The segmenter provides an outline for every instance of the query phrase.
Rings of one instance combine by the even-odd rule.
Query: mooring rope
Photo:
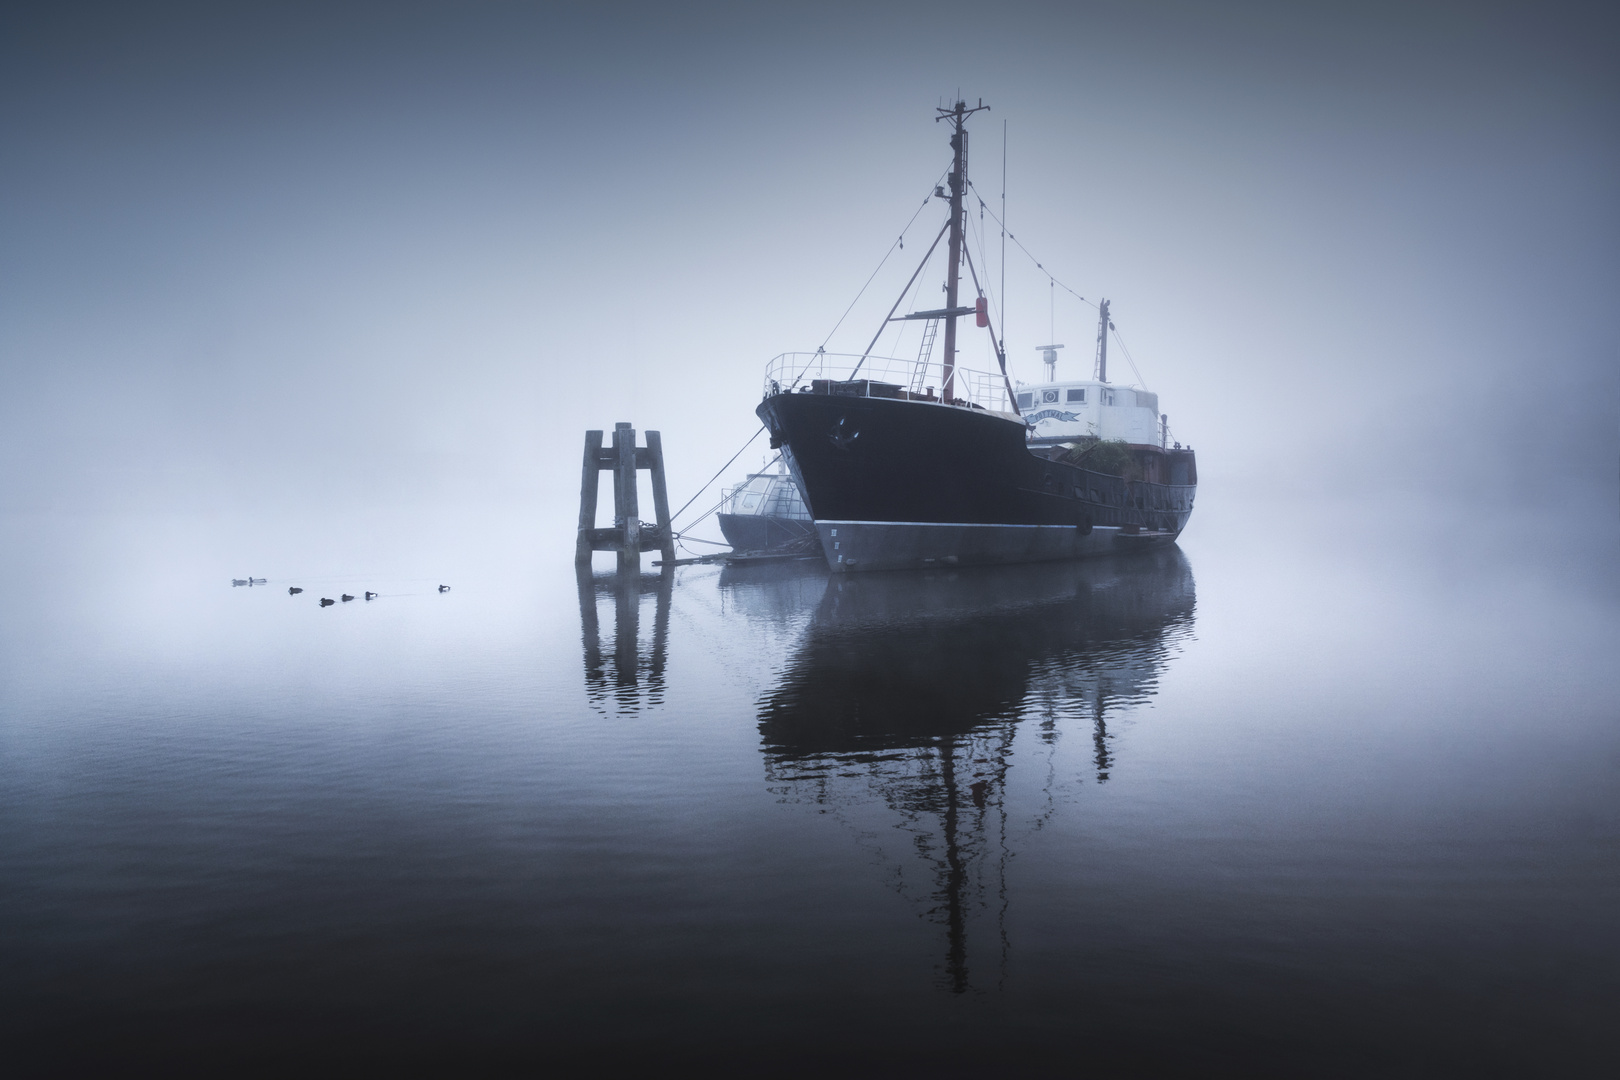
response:
[[[765,428],[762,424],[732,457],[701,488],[674,514],[669,519],[673,530],[673,524],[686,509],[733,464],[752,443]],[[693,526],[698,522],[694,521]]]

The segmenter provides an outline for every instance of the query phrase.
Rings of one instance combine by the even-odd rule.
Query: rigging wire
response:
[[[981,263],[989,269],[990,265],[987,255],[984,232],[983,228],[971,229],[973,224],[971,215],[969,215],[969,223],[973,241],[978,247]],[[1002,317],[1002,298],[992,291],[989,287],[988,272],[981,291],[986,296],[994,306],[998,322]],[[982,221],[982,212],[985,208],[981,198],[980,203]]]
[[[1131,367],[1143,389],[1147,390],[1147,385],[1122,337],[1117,330],[1113,328],[1111,320],[1110,327],[1116,341]]]
[[[1080,301],[1097,310],[1098,305],[1084,297],[1055,277],[1006,227],[1004,222],[991,211],[987,211],[1001,228],[1005,238],[1010,240],[1049,278],[1049,289],[1060,287]],[[1110,329],[1137,378],[1138,382],[1146,389],[1146,382],[1118,331],[1113,328],[1110,321]],[[980,203],[981,209],[985,209],[985,202],[981,193],[969,178],[968,187],[972,188]],[[1053,305],[1052,324],[1055,328],[1055,304]]]
[[[910,326],[910,321],[898,321],[895,341],[890,351],[895,359],[903,356],[906,345],[905,336]],[[926,275],[919,273],[916,279],[908,288],[902,299],[902,307],[906,304],[905,296],[911,297],[910,305],[914,310],[917,306],[917,295],[920,291]],[[927,270],[927,262],[922,269]]]
[[[693,528],[724,506],[727,500],[731,498],[731,493],[726,493],[721,499],[702,514],[689,523],[687,529]],[[782,458],[780,452],[763,466],[760,472],[764,472]],[[716,543],[715,541],[707,541],[700,538],[692,538],[697,542]]]
[[[688,524],[687,530],[692,529],[722,508],[733,495],[728,491],[720,500]],[[730,546],[728,542],[710,540],[705,538],[687,536],[684,531],[678,532],[672,530],[673,538],[684,547],[686,541],[709,544],[716,546]],[[760,471],[763,473],[782,459],[780,451],[763,465]]]
[[[948,167],[940,176],[935,185],[931,186],[928,194],[902,230],[850,304],[821,344],[822,350],[844,321],[890,257],[897,249],[902,250],[904,237],[923,209],[928,206],[941,182],[949,171]]]
[[[1016,396],[1007,367],[1004,349],[1000,345],[996,337],[994,325],[990,324],[987,328],[990,332],[992,347],[995,352],[1003,378],[1007,398],[1013,412],[1018,415],[1022,415],[1017,403]],[[976,289],[980,288],[977,273],[969,251],[966,261]]]
[[[924,258],[889,311],[849,375],[851,379],[857,374],[869,356],[897,310],[928,263],[950,226],[948,219],[925,254]],[[789,387],[796,387],[805,374],[816,361],[824,355],[824,345],[813,356],[794,378]]]
[[[702,514],[697,517],[688,525],[687,529],[695,528],[700,523],[719,510],[731,496],[729,492]],[[718,543],[700,538],[690,538],[695,542]],[[688,539],[684,533],[678,534],[681,539]]]
[[[902,358],[904,339],[909,323],[908,321],[900,321],[893,350],[895,358]],[[907,295],[911,296],[911,306],[915,309],[918,305],[918,294],[921,290],[925,275],[919,274],[914,282],[908,289]],[[919,355],[920,353],[920,339],[919,341]],[[928,266],[925,262],[924,269]]]
[[[1064,288],[1066,292],[1096,309],[1096,304],[1084,297],[1055,277],[1011,232],[1006,230],[1005,224],[991,210],[990,215],[1004,231],[1007,239],[1011,240],[1049,279],[1054,286]],[[968,185],[979,199],[982,207],[984,203],[982,194],[970,178]]]
[[[881,335],[887,327],[888,323],[931,258],[950,226],[951,222],[948,218],[923,259],[900,295],[891,307],[876,333],[852,371],[851,378],[861,369]]]
[[[1005,336],[1007,319],[1004,308],[1006,268],[1006,227],[998,220],[1001,230],[1000,273],[1000,292],[1003,299],[999,309],[1001,317],[1001,335],[998,342],[998,350],[1004,358],[1006,345]],[[1008,130],[1008,122],[1004,118],[1003,148],[1002,191],[1001,190],[1002,219],[1006,218],[1006,193]]]
[[[686,509],[725,472],[765,429],[762,424],[732,457],[714,476],[695,492],[693,496],[674,514],[669,517],[673,530],[673,524]]]
[[[687,542],[703,543],[723,547],[732,546],[724,541],[717,541],[703,538],[680,535],[677,541],[684,547]]]
[[[706,538],[688,536],[686,531],[694,528],[713,514],[720,510],[731,497],[731,493],[723,494],[720,500],[689,523],[685,530],[678,531],[671,528],[672,538],[684,547],[687,541],[725,547],[730,546],[728,542],[711,540]],[[766,471],[782,459],[780,451],[761,467],[761,473]],[[721,469],[722,474],[743,451],[747,449],[748,443]],[[685,511],[698,496],[694,496],[677,514]],[[671,516],[671,521],[675,521],[675,516]],[[754,438],[759,434],[756,430]],[[700,489],[699,494],[705,489]],[[753,441],[751,437],[749,444]],[[717,473],[716,478],[721,474]],[[712,485],[713,477],[710,482]],[[705,488],[709,487],[706,483]]]

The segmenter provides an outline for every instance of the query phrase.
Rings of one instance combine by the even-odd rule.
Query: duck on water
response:
[[[934,193],[949,203],[949,217],[865,354],[782,354],[768,365],[764,398],[756,410],[797,483],[831,568],[838,572],[1054,560],[1172,544],[1186,525],[1197,489],[1194,451],[1170,444],[1168,424],[1153,393],[1108,382],[1106,347],[1110,324],[1107,301],[1100,305],[1098,361],[1090,380],[1060,382],[1055,379],[1055,346],[1044,347],[1048,370],[1045,382],[1015,387],[1007,372],[1003,341],[997,340],[983,284],[963,241],[969,116],[988,107],[956,103],[935,118],[950,122],[952,158],[946,189]],[[941,240],[946,240],[945,308],[894,315]],[[987,331],[999,372],[976,372],[957,366],[957,320],[969,314]],[[873,356],[872,351],[888,322],[924,321],[922,343],[915,360]],[[976,295],[969,305],[960,304],[964,263]],[[941,359],[931,357],[936,334],[944,339]]]

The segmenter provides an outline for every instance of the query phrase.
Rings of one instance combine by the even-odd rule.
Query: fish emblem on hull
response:
[[[1054,409],[1047,409],[1025,415],[1027,424],[1033,425],[1046,420],[1056,420],[1066,423],[1079,423],[1081,418],[1078,414]]]
[[[840,450],[848,450],[861,435],[857,422],[847,414],[840,416],[834,425],[829,437],[833,445]]]

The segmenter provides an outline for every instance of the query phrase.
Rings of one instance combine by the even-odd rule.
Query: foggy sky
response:
[[[820,345],[950,160],[933,108],[960,95],[993,106],[971,122],[974,182],[998,196],[1005,120],[1010,228],[1058,278],[1088,298],[1104,297],[1178,437],[1197,446],[1205,488],[1310,494],[1453,491],[1471,499],[1514,494],[1552,512],[1613,508],[1620,443],[1616,295],[1620,280],[1620,162],[1615,23],[1594,6],[1095,3],[1067,5],[610,5],[590,12],[540,5],[50,6],[0,17],[0,509],[292,507],[308,501],[497,500],[572,516],[582,430],[626,420],[663,431],[678,503],[748,437],[767,359]],[[1009,249],[1007,340],[1016,376],[1040,377],[1035,347],[1052,331],[1065,345],[1059,375],[1089,374],[1095,314],[1063,294],[1049,313],[1047,279]],[[831,351],[860,351],[943,218],[935,202],[829,342]],[[969,325],[961,363],[994,366]]]

